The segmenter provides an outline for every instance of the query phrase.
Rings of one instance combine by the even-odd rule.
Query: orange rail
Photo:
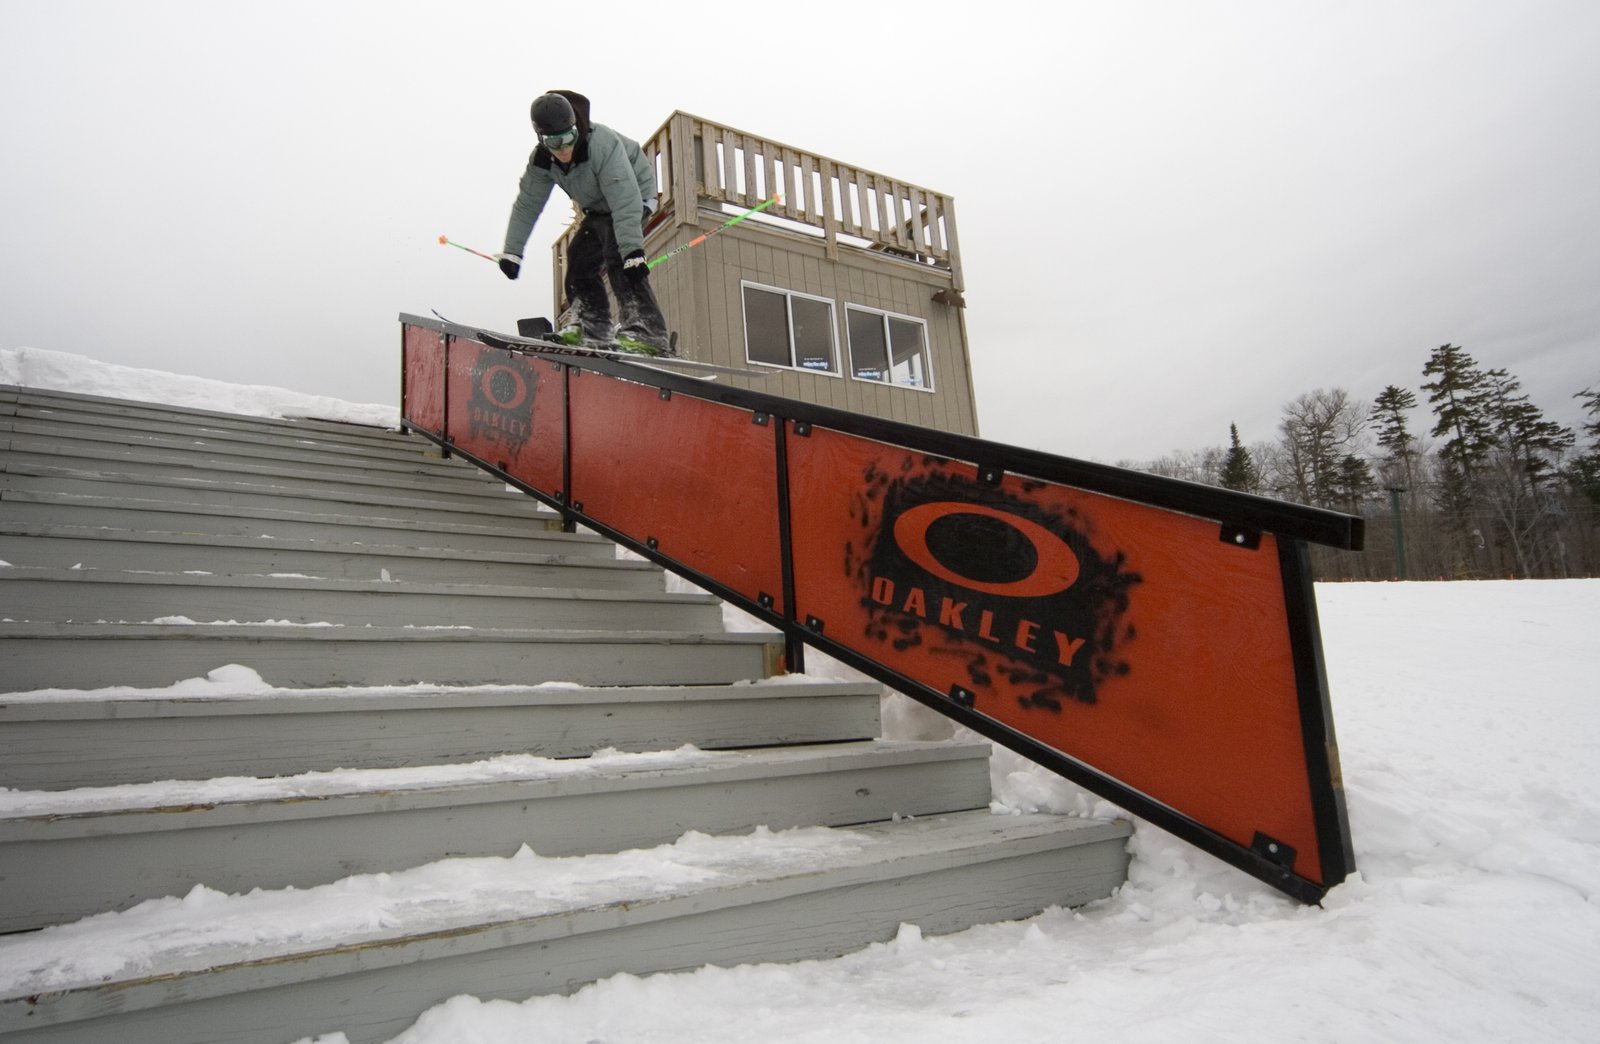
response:
[[[588,525],[751,612],[787,634],[794,668],[807,645],[823,650],[1307,902],[1315,902],[1354,867],[1305,542],[1359,548],[1363,529],[1358,518],[903,425],[598,359],[592,362],[489,347],[466,328],[404,315],[403,423]]]

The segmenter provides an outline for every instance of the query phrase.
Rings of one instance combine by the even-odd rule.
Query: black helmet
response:
[[[565,96],[555,93],[547,93],[540,96],[533,101],[530,115],[536,131],[541,135],[549,135],[558,134],[571,128],[576,124],[576,116],[572,105]]]

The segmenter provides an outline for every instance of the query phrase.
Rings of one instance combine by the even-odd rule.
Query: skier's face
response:
[[[574,126],[563,131],[551,134],[540,134],[540,141],[560,163],[566,164],[571,161],[579,133],[578,128]]]

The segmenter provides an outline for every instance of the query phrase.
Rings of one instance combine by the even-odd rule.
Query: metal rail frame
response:
[[[735,605],[784,634],[788,669],[800,672],[807,644],[907,695],[1305,903],[1317,903],[1329,888],[1294,874],[1273,840],[1261,836],[1249,848],[1081,761],[971,709],[950,697],[852,650],[797,619],[788,498],[788,434],[817,426],[976,466],[982,479],[993,484],[1009,473],[1207,519],[1246,536],[1270,533],[1277,538],[1307,766],[1324,882],[1337,883],[1354,870],[1353,847],[1339,774],[1328,685],[1321,647],[1307,542],[1359,551],[1364,538],[1364,521],[1359,517],[929,429],[690,378],[603,357],[581,360],[528,349],[523,353],[561,366],[563,407],[570,411],[569,383],[574,372],[587,370],[772,417],[785,611],[782,615],[595,518],[571,503],[571,424],[564,424],[562,491],[536,489],[495,463],[462,451],[448,438],[413,425],[404,416],[406,388],[402,361],[402,426],[439,444],[561,513],[567,530],[583,525]],[[458,338],[477,342],[474,328],[402,313],[401,324],[441,333],[448,381],[450,343]]]

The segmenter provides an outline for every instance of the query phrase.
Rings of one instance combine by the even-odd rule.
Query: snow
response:
[[[399,426],[398,408],[392,405],[347,403],[334,399],[267,386],[230,384],[226,382],[100,362],[73,353],[25,347],[0,349],[0,384],[47,389],[263,417],[312,418],[391,428]]]
[[[907,925],[895,940],[834,960],[609,979],[566,997],[540,997],[518,1004],[458,997],[428,1012],[396,1044],[505,1043],[528,1040],[664,1042],[1042,1041],[1303,1040],[1594,1041],[1600,1017],[1600,797],[1600,707],[1593,678],[1600,676],[1600,580],[1317,586],[1359,872],[1315,908],[1304,907],[1152,827],[1137,826],[1129,882],[1114,897],[1088,907],[931,939]],[[1105,803],[1003,751],[995,752],[995,798],[1002,808],[1105,814]]]
[[[1600,580],[1318,585],[1317,594],[1358,870],[1318,907],[1305,907],[1156,829],[1137,824],[1128,884],[1093,906],[933,938],[906,924],[895,939],[838,959],[611,978],[569,995],[513,1003],[458,997],[429,1011],[395,1044],[520,1044],[526,1040],[634,1042],[856,1041],[1261,1040],[1596,1041],[1600,1015],[1600,723]],[[244,944],[260,955],[337,927],[361,934],[431,914],[440,895],[470,894],[487,909],[520,909],[563,896],[596,899],[647,883],[709,882],[735,864],[826,861],[854,843],[838,832],[817,829],[714,838],[693,834],[660,848],[573,860],[545,858],[525,849],[506,859],[453,860],[306,889],[227,896],[205,888],[26,936],[0,937],[0,993],[133,967],[174,938],[198,954]],[[25,349],[0,351],[0,381],[246,412],[352,419],[367,410],[274,389],[243,389]],[[996,812],[1115,813],[1105,802],[1001,749],[991,762]],[[265,689],[248,666],[233,665],[163,690],[114,689],[124,699]],[[893,738],[940,738],[953,732],[944,720],[897,696],[885,702],[885,732]],[[510,761],[461,769],[468,773],[535,771],[543,766]],[[274,787],[364,786],[345,778],[277,781]],[[846,676],[839,664],[807,657],[813,677]],[[33,796],[0,792],[5,808],[22,809]],[[615,757],[704,758],[691,750]],[[85,694],[49,690],[28,699],[83,699]]]
[[[577,907],[588,908],[720,884],[756,872],[817,872],[871,844],[855,834],[815,827],[727,838],[689,832],[668,846],[580,857],[543,858],[524,845],[509,858],[453,858],[394,873],[360,875],[307,889],[255,890],[246,895],[227,895],[197,884],[186,896],[150,900],[120,914],[101,915],[8,940],[0,949],[0,979],[7,995],[30,994],[148,969],[158,954],[165,970],[200,970],[219,962],[236,960],[242,948],[257,960],[300,951],[309,941],[354,943],[409,932],[449,931],[464,917],[504,922]]]
[[[136,784],[78,788],[68,791],[23,791],[0,788],[0,819],[43,816],[58,817],[126,809],[210,807],[232,803],[285,801],[495,783],[571,779],[607,772],[664,772],[736,760],[736,753],[702,751],[690,745],[675,750],[628,753],[606,748],[584,758],[553,759],[531,755],[501,755],[471,763],[383,769],[333,769],[272,778],[222,777],[205,780],[165,780]]]

